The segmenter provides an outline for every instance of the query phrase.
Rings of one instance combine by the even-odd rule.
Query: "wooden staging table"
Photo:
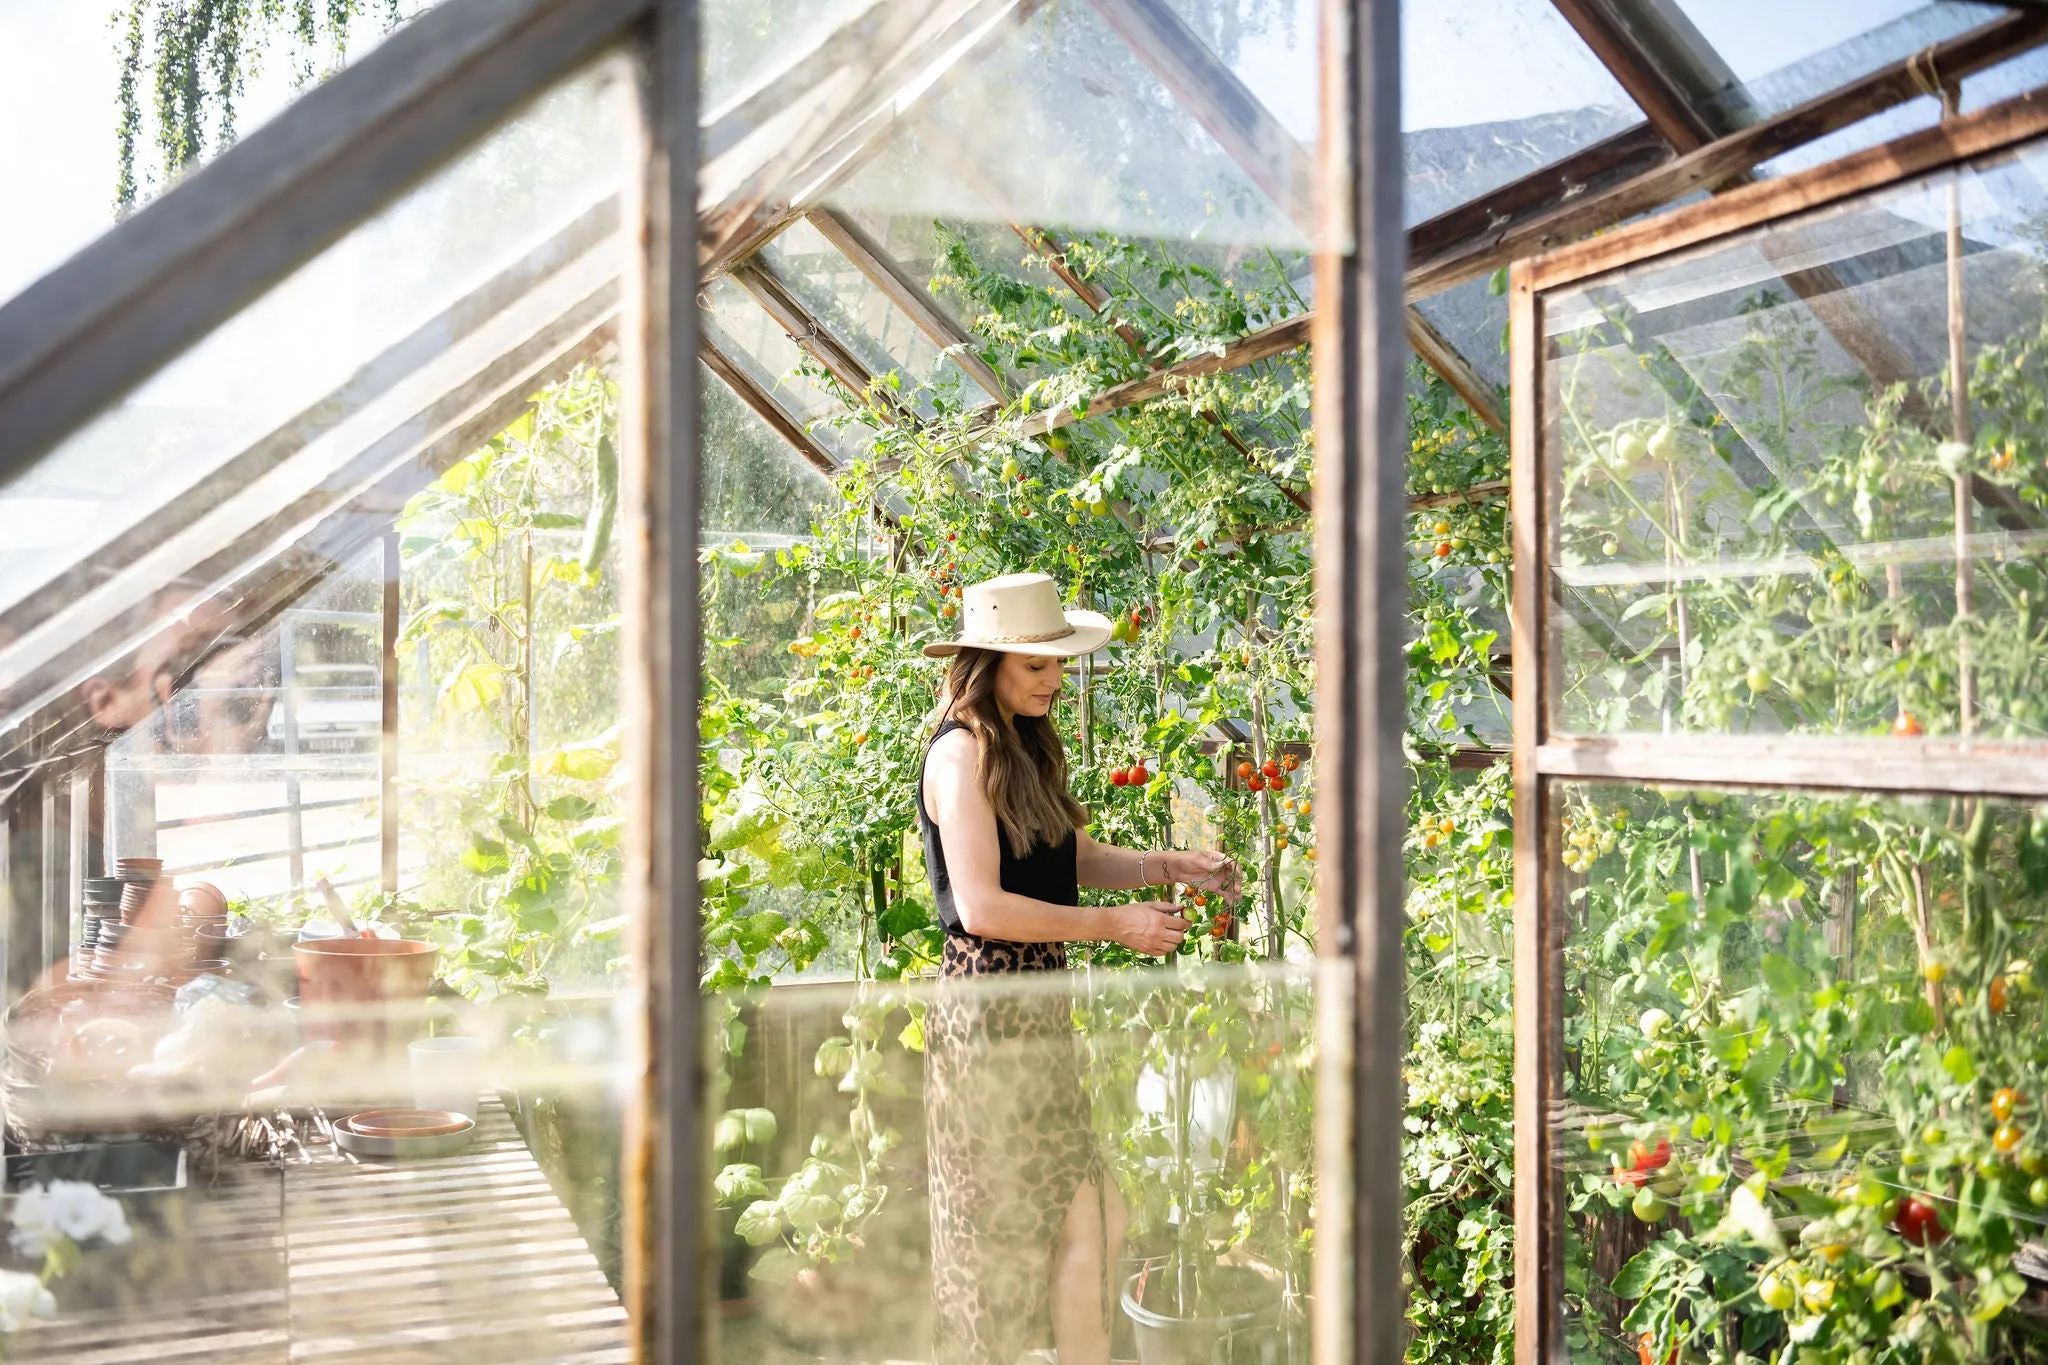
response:
[[[622,1362],[628,1359],[625,1313],[594,1256],[502,1107],[494,1098],[484,1105],[476,1141],[461,1155],[412,1162],[361,1162],[332,1150],[310,1164],[229,1169],[212,1188],[192,1188],[164,1228],[138,1227],[134,1245],[119,1251],[89,1251],[83,1268],[54,1286],[63,1314],[14,1336],[9,1358],[71,1365],[316,1363],[325,1365],[538,1365],[542,1362]]]

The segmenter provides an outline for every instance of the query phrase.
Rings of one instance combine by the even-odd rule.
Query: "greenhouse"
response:
[[[2048,9],[1962,0],[514,0],[110,2],[113,222],[0,290],[1,1356],[19,1360],[1327,1365],[1342,1361],[1901,1365],[2048,1359]]]

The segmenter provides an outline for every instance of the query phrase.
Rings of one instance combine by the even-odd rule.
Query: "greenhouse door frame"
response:
[[[704,1359],[701,1157],[710,1132],[701,1104],[695,874],[698,837],[698,280],[700,269],[698,14],[693,0],[442,0],[0,308],[0,482],[14,476],[257,298],[552,86],[610,50],[628,53],[637,69],[641,166],[625,228],[638,248],[626,285],[620,341],[635,396],[622,415],[626,625],[625,760],[640,775],[627,815],[626,903],[638,926],[635,956],[644,968],[640,1081],[626,1151],[628,1306],[638,1359],[676,1363]],[[1403,1347],[1399,1149],[1403,908],[1401,903],[1405,420],[1398,5],[1395,0],[1322,0],[1323,133],[1316,178],[1321,298],[1314,327],[1319,440],[1317,551],[1322,743],[1329,788],[1320,798],[1322,951],[1350,961],[1357,1008],[1324,1008],[1317,1023],[1328,1075],[1351,1100],[1321,1111],[1318,1363],[1399,1361]]]
[[[1521,1365],[1567,1360],[1562,1311],[1565,1191],[1549,1138],[1555,1079],[1562,1074],[1563,950],[1561,851],[1554,787],[1563,782],[1618,780],[1684,787],[1912,792],[2039,799],[2048,796],[2048,749],[2011,742],[1980,744],[1953,738],[1924,739],[1676,733],[1599,736],[1553,732],[1548,716],[1562,679],[1548,640],[1550,533],[1559,511],[1546,440],[1544,294],[1622,269],[1692,249],[2048,137],[2048,87],[1796,175],[1753,183],[1703,203],[1510,266],[1512,594],[1515,817],[1514,993],[1515,1351]]]

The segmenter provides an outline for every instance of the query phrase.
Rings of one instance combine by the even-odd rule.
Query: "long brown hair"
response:
[[[952,658],[937,714],[963,722],[979,741],[978,774],[984,793],[1014,856],[1023,857],[1036,843],[1056,844],[1089,821],[1088,811],[1069,794],[1067,759],[1062,741],[1050,718],[1020,716],[1005,722],[997,702],[995,684],[1003,653],[966,647]]]

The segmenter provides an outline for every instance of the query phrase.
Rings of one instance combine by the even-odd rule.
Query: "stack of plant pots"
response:
[[[88,877],[84,879],[80,953],[81,965],[89,964],[91,955],[98,945],[103,924],[120,922],[120,903],[123,885],[119,877]]]

